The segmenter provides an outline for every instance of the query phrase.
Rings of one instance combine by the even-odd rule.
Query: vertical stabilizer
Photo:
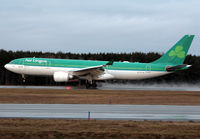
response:
[[[158,64],[171,64],[176,65],[183,64],[184,61],[191,44],[194,37],[194,35],[185,35],[182,39],[177,42],[170,50],[161,57],[155,61],[151,63]]]

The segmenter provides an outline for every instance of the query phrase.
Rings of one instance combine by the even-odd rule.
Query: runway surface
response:
[[[142,85],[132,84],[109,84],[103,83],[105,84],[100,84],[97,89],[100,90],[146,90],[169,91],[200,91],[200,85],[193,85],[183,84],[179,85],[177,84],[173,85],[159,84],[150,85],[146,84]],[[36,89],[66,89],[67,86],[0,86],[0,88],[19,88]],[[86,89],[85,86],[75,87],[71,86],[73,87],[68,86],[73,90]]]
[[[200,106],[184,106],[162,105],[115,105],[109,104],[111,105],[93,104],[0,104],[0,118],[55,118],[78,119],[88,119],[88,112],[90,112],[90,117],[91,119],[126,120],[171,120],[169,121],[178,120],[185,121],[189,120],[196,121],[200,121]]]

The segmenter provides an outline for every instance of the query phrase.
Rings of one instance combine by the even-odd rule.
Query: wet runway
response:
[[[186,121],[190,120],[195,121],[200,121],[200,106],[184,106],[162,105],[115,105],[109,104],[111,105],[99,104],[0,104],[0,118],[49,118],[84,119],[88,119],[88,112],[90,112],[90,117],[91,119],[126,120],[171,120],[169,121],[177,120]]]
[[[26,89],[67,89],[65,87],[61,86],[26,86],[18,85],[20,86],[10,85],[11,86],[4,85],[6,86],[3,85],[1,86],[0,87],[0,88],[4,89],[2,88],[7,89],[5,88],[9,89],[13,89],[17,88],[21,89],[25,88],[24,89],[28,88]]]
[[[156,84],[152,85],[144,84],[146,85],[139,84],[141,85],[127,84],[111,84],[103,83],[105,84],[100,84],[97,89],[102,90],[154,90],[175,91],[200,91],[200,85],[196,85],[180,84],[168,84],[170,85],[162,84]],[[0,88],[24,88],[33,89],[66,89],[67,86],[0,86]],[[74,90],[83,89],[87,89],[83,86],[77,87],[69,86],[67,87]]]

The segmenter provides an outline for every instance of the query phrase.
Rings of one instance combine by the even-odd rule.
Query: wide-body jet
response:
[[[182,39],[177,42],[173,47],[157,60],[150,63],[128,62],[101,61],[89,60],[60,59],[46,58],[22,58],[13,60],[9,63],[5,65],[5,68],[12,72],[20,74],[24,76],[25,75],[51,76],[53,76],[55,82],[67,82],[73,79],[84,79],[87,81],[86,86],[88,88],[97,86],[95,80],[105,80],[118,79],[133,80],[144,79],[156,77],[165,75],[171,73],[175,71],[189,69],[190,65],[183,64],[185,58],[194,37],[194,35],[185,35]]]

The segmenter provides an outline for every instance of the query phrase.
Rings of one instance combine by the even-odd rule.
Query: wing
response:
[[[101,75],[104,74],[104,68],[102,68],[113,64],[113,61],[109,61],[107,64],[103,65],[94,66],[81,69],[74,71],[71,72],[72,75],[80,78],[84,78],[88,79],[88,78],[92,79],[96,78]]]

